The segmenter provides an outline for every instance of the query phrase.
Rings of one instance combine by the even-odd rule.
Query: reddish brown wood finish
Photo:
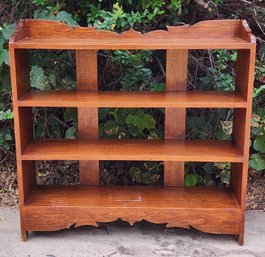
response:
[[[240,231],[238,239],[240,245],[243,245],[244,241],[244,223],[245,217],[246,195],[247,184],[248,168],[249,151],[250,131],[251,120],[252,106],[252,97],[254,77],[256,47],[254,44],[251,49],[243,50],[239,50],[238,53],[236,75],[236,90],[241,93],[244,98],[246,99],[248,104],[246,108],[242,109],[237,109],[234,111],[233,132],[233,140],[235,144],[239,147],[244,156],[243,162],[239,164],[231,164],[231,187],[236,198],[241,208],[241,215],[242,215],[240,227]],[[247,26],[247,31],[250,32],[250,31]],[[237,170],[241,172],[233,172]]]
[[[206,21],[190,26],[170,27],[165,31],[155,31],[144,34],[132,30],[119,34],[108,31],[98,31],[94,28],[70,27],[60,22],[40,20],[21,20],[10,42],[10,57],[18,176],[21,219],[21,238],[26,241],[28,232],[40,230],[47,231],[61,229],[74,225],[97,225],[97,222],[109,222],[120,218],[132,224],[143,219],[156,223],[165,223],[169,226],[193,227],[206,232],[238,235],[239,244],[243,245],[244,235],[245,201],[247,180],[250,125],[255,59],[255,39],[245,21],[237,20]],[[97,92],[97,53],[98,49],[167,49],[167,92]],[[97,112],[99,107],[129,107],[166,108],[165,116],[165,140],[97,140],[98,121]],[[187,67],[188,49],[221,49],[238,49],[238,56],[236,74],[236,92],[186,92]],[[76,59],[77,63],[77,92],[45,91],[30,91],[28,56],[27,49],[77,49]],[[98,160],[152,160],[165,161],[165,184],[172,187],[155,188],[145,187],[122,187],[104,188],[90,185],[98,185]],[[234,108],[233,142],[185,140],[185,108]],[[79,139],[73,140],[33,140],[32,107],[78,107]],[[183,161],[231,162],[231,190],[219,188],[195,188],[175,187],[183,183]],[[88,186],[66,187],[40,187],[35,185],[35,173],[34,160],[80,160],[80,181]]]
[[[167,50],[166,63],[166,91],[175,91],[179,92],[187,90],[187,84],[188,62],[188,50]],[[165,139],[185,139],[186,115],[186,108],[165,108]],[[184,186],[184,162],[164,162],[164,186]]]
[[[136,32],[132,29],[121,34],[103,30],[98,31],[93,27],[88,28],[74,27],[70,27],[65,24],[52,21],[38,20],[25,20],[17,30],[11,42],[16,48],[43,49],[228,49],[243,49],[250,48],[254,40],[246,30],[241,20],[203,21],[191,26],[168,27],[167,30],[159,30],[143,34]]]
[[[81,95],[87,91],[93,91],[97,90],[98,85],[97,62],[97,50],[76,50],[76,59],[77,89]],[[95,108],[78,107],[78,138],[86,138],[93,139],[98,138],[98,109],[93,106]],[[99,185],[99,161],[93,160],[89,161],[83,160],[79,162],[79,166],[80,182],[83,185]]]
[[[126,140],[98,139],[100,140],[90,139],[83,139],[73,140],[69,139],[57,140],[51,140],[36,140],[31,142],[23,152],[21,156],[22,160],[103,160],[146,160],[153,161],[157,160],[174,161],[190,161],[231,162],[240,162],[243,160],[243,156],[239,149],[229,142],[213,140],[212,141],[192,140]]]
[[[123,108],[121,107],[130,108],[170,108],[175,110],[175,108],[205,108],[207,105],[207,108],[244,108],[247,106],[247,102],[239,92],[224,92],[206,91],[198,92],[200,91],[180,92],[151,92],[147,91],[141,92],[128,92],[120,91],[116,92],[110,91],[92,91],[88,92],[84,91],[81,92],[77,91],[29,91],[19,99],[18,106],[31,107],[88,107]]]
[[[191,226],[206,232],[216,233],[237,234],[239,231],[240,209],[237,203],[229,189],[215,188],[201,188],[167,187],[161,188],[139,187],[70,187],[60,186],[58,187],[36,187],[32,192],[31,196],[25,205],[22,210],[25,228],[42,231],[63,229],[68,228],[73,225],[77,226],[88,225],[97,226],[97,222],[109,222],[114,221],[120,218],[133,224],[144,219],[154,223],[166,223],[168,227],[181,227],[188,228]],[[54,206],[56,206],[56,212],[54,212]]]
[[[33,138],[33,132],[32,111],[31,107],[19,108],[16,103],[18,99],[26,93],[29,89],[29,73],[28,54],[27,50],[19,49],[15,49],[11,46],[9,50],[10,54],[11,80],[12,84],[13,104],[14,119],[15,131],[16,151],[17,165],[18,174],[19,194],[19,200],[20,206],[23,206],[25,202],[28,198],[35,183],[35,171],[34,162],[30,161],[24,162],[21,159],[21,153],[26,147]],[[27,233],[24,228],[21,221],[21,236],[22,240],[27,240]]]

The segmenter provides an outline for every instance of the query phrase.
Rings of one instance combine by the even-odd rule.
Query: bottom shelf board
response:
[[[93,225],[97,226],[97,222],[110,222],[120,218],[132,224],[143,219],[155,223],[164,223],[171,227],[182,227],[189,228],[190,226],[206,232],[230,234],[238,234],[241,216],[241,211],[238,204],[229,188],[205,187],[156,187],[122,186],[105,187],[89,186],[36,186],[33,190],[28,200],[21,209],[22,225],[25,231],[46,231],[67,228],[73,225],[77,226],[86,225]]]

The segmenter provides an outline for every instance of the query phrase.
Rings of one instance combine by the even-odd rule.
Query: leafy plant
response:
[[[161,1],[157,0],[146,0],[134,1],[130,0],[104,1],[75,1],[33,0],[32,2],[22,1],[5,1],[1,3],[2,17],[0,22],[0,141],[1,157],[5,155],[5,151],[14,152],[13,112],[12,112],[9,62],[8,41],[14,30],[19,19],[33,17],[39,19],[49,19],[63,22],[71,26],[94,26],[98,29],[105,29],[120,33],[132,27],[143,33],[157,29],[165,29],[169,25],[191,24],[204,19],[229,18],[247,18],[257,35],[259,40],[256,65],[251,136],[250,160],[249,165],[250,169],[263,173],[265,169],[265,148],[264,144],[265,126],[265,109],[264,105],[265,79],[265,46],[262,40],[265,21],[264,15],[265,9],[259,1],[253,5],[244,4],[243,1],[230,1],[227,8],[223,8],[221,0],[207,1],[208,8],[202,8],[196,1],[184,0]],[[165,91],[166,56],[164,51],[125,51],[117,50],[115,51],[99,51],[98,57],[99,67],[99,90],[154,91]],[[99,134],[101,138],[131,138],[162,139],[164,132],[164,109],[99,109]],[[190,55],[188,89],[231,91],[235,89],[234,73],[235,69],[236,51],[228,50],[192,51]],[[33,90],[74,90],[76,86],[75,68],[75,53],[71,51],[30,51],[30,82]],[[231,140],[233,111],[226,109],[219,110],[207,109],[187,109],[187,139],[210,139]],[[35,138],[77,138],[77,114],[76,109],[66,108],[35,108],[34,113],[34,120]],[[227,184],[229,179],[229,164],[201,164],[195,163],[186,168],[185,184],[190,186],[201,185]],[[124,170],[127,177],[133,183],[148,184],[162,180],[162,165],[153,163],[149,164],[137,163],[130,164],[130,168],[106,162],[106,170],[113,166],[115,171]],[[257,15],[253,18],[253,8]]]

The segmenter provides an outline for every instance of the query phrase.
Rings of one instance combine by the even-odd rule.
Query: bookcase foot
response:
[[[244,245],[244,233],[242,233],[236,236],[236,237],[239,245],[242,246]]]
[[[26,242],[28,238],[28,231],[22,230],[21,231],[21,241]]]

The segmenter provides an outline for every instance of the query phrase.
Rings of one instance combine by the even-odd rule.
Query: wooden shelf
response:
[[[203,21],[191,26],[168,27],[167,30],[159,30],[143,34],[132,29],[126,32],[119,34],[110,31],[98,30],[93,27],[84,28],[78,27],[70,27],[63,23],[54,21],[36,20],[22,20],[10,42],[15,48],[34,49],[126,49],[216,49],[248,49],[255,43],[255,39],[250,32],[246,22],[240,20],[208,21]]]
[[[239,230],[239,225],[240,209],[230,189],[213,187],[193,187],[189,188],[181,187],[148,187],[130,186],[126,187],[122,186],[109,187],[87,186],[35,186],[28,199],[22,209],[22,214],[25,220],[24,226],[38,231],[45,230],[52,230],[65,228],[74,225],[78,226],[83,225],[96,225],[96,222],[106,222],[113,221],[120,218],[132,224],[143,219],[156,223],[165,223],[163,216],[165,212],[167,215],[167,223],[169,227],[177,226],[184,227],[189,227],[189,225],[207,232],[220,233],[224,230],[226,234],[236,234]],[[54,224],[55,216],[59,217]],[[56,213],[54,210],[56,205]]]
[[[117,140],[95,139],[57,140],[51,140],[35,140],[30,143],[23,152],[21,156],[22,160],[122,160],[171,161],[194,161],[229,162],[241,162],[243,157],[239,150],[230,142],[213,140],[215,141],[187,140]]]
[[[104,203],[104,208],[159,208],[190,209],[239,209],[239,206],[229,188],[209,187],[160,187],[138,186],[113,186],[109,187],[91,186],[35,186],[28,200],[25,204],[27,206],[52,206],[55,204],[59,207],[79,206],[96,207],[102,207]]]
[[[163,38],[165,39],[149,40],[148,39],[134,40],[122,39],[118,41],[115,39],[109,39],[105,40],[101,39],[92,39],[88,40],[84,39],[65,39],[59,42],[58,40],[54,39],[23,39],[13,45],[17,48],[32,49],[109,49],[107,50],[116,49],[137,49],[141,50],[152,49],[216,49],[246,49],[251,47],[251,44],[239,38],[225,38],[221,40],[217,39],[206,38],[202,39],[197,39],[186,41],[188,40],[184,38],[172,39]]]
[[[142,108],[179,108],[183,107],[188,108],[245,108],[248,104],[239,93],[235,92],[195,91],[185,92],[125,92],[121,91],[117,92],[111,91],[36,91],[30,91],[18,100],[18,106],[33,107],[112,107],[121,108],[119,107],[136,108],[144,107]]]

